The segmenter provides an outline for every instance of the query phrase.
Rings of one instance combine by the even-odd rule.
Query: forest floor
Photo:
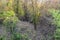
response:
[[[36,40],[53,40],[53,36],[55,28],[54,26],[47,22],[50,22],[45,19],[42,19],[40,23],[38,24],[37,25],[37,30],[34,30],[34,25],[32,23],[20,21],[16,24],[17,26],[15,30],[17,32],[23,34],[27,34],[29,38],[29,39]],[[8,39],[6,40],[11,40],[7,37],[11,37],[9,36],[11,35],[9,31],[7,33],[6,31],[6,27],[2,25],[0,25],[0,36],[3,35],[5,35]],[[7,28],[7,30],[8,30],[8,29]]]

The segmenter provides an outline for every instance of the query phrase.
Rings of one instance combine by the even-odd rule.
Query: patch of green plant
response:
[[[3,15],[1,15],[5,18],[3,22],[3,23],[8,24],[10,24],[8,22],[16,23],[14,22],[18,21],[18,19],[15,15],[14,11],[10,10],[6,11],[3,11]]]
[[[23,6],[19,6],[19,8],[18,13],[19,11],[18,15],[23,16],[25,15],[24,10],[22,7]]]
[[[14,29],[16,26],[17,21],[18,23],[18,19],[15,15],[14,11],[10,10],[6,11],[3,12],[5,18],[3,22],[3,25],[7,26],[5,27],[9,29],[8,30],[10,29],[10,31],[12,34]]]
[[[5,36],[0,35],[0,40],[6,40]]]
[[[18,19],[17,17],[7,17],[3,22],[4,25],[9,26],[10,25],[11,26],[15,24],[17,24],[15,23],[19,20]]]
[[[14,5],[14,11],[15,11],[17,16],[20,17],[25,15],[22,3],[20,3],[20,0],[16,0],[15,2],[16,2]]]
[[[0,37],[0,40],[3,40],[5,38]]]
[[[11,17],[15,16],[15,14],[13,10],[8,10],[10,11],[4,11],[3,14],[5,17],[10,17],[13,16]]]
[[[38,13],[33,13],[31,19],[34,25],[34,26],[36,30],[36,25],[38,24],[40,16],[40,12],[36,12]]]
[[[25,35],[27,34],[23,35],[19,33],[14,33],[13,36],[13,40],[29,40],[27,35]]]
[[[4,16],[2,12],[0,12],[0,18],[4,18],[2,17]]]
[[[7,11],[6,13],[8,14],[4,14],[5,16],[5,18],[3,22],[3,25],[6,26],[7,33],[9,31],[11,35],[10,34],[11,38],[14,32],[15,32],[15,28],[18,21],[18,19],[15,15],[15,13],[11,11]],[[11,15],[11,13],[12,13],[12,14]]]
[[[13,18],[14,17],[15,19],[15,15],[14,11],[10,10],[8,11],[4,11],[0,13],[0,19],[6,20],[7,19],[12,17]]]
[[[53,18],[53,24],[57,25],[56,26],[55,35],[54,33],[55,40],[60,40],[60,10],[50,9],[49,10],[49,11],[51,14]]]

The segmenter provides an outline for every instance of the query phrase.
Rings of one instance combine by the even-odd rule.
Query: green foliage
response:
[[[6,40],[5,36],[1,36],[0,34],[0,40]]]
[[[3,19],[4,19],[4,15],[3,12],[0,12],[0,20]]]
[[[20,17],[25,15],[23,7],[21,0],[15,0],[17,1],[13,1],[15,2],[14,5],[14,11],[15,11],[17,16]]]
[[[24,10],[22,6],[19,6],[18,14],[19,13],[18,15],[20,16],[24,16],[25,15]]]
[[[49,11],[51,14],[53,18],[54,24],[58,27],[60,27],[60,10],[50,9]]]
[[[4,18],[2,17],[4,16],[2,12],[0,14],[0,18]]]
[[[4,24],[6,22],[12,20],[10,21],[16,21],[17,20],[17,16],[16,18],[15,15],[14,11],[10,10],[11,11],[4,11],[0,13],[0,22],[1,20]],[[2,21],[2,20],[3,20],[4,21]],[[9,20],[9,19],[10,19],[10,20]]]
[[[13,36],[13,40],[29,40],[27,35],[25,35],[27,34],[23,35],[19,33],[14,33]]]
[[[38,13],[32,15],[34,16],[32,18],[33,22],[37,23],[39,20],[40,14],[38,15],[36,14]]]
[[[0,40],[3,40],[3,37],[0,37]]]
[[[53,20],[53,22],[56,26],[56,30],[54,36],[55,36],[55,40],[60,40],[60,10],[50,9],[49,8],[49,12],[52,14]]]
[[[7,17],[11,17],[15,16],[15,15],[14,11],[10,10],[11,11],[4,11],[0,13],[0,18],[5,18],[6,20]]]
[[[4,11],[3,13],[5,17],[10,17],[13,16],[11,17],[15,16],[15,15],[14,11],[10,10],[8,11]]]
[[[40,16],[40,12],[39,11],[37,12],[32,14],[32,18],[31,16],[32,19],[31,19],[34,25],[34,26],[36,30],[36,25],[38,24]]]
[[[10,25],[11,26],[15,24],[16,24],[17,20],[18,21],[17,17],[9,17],[11,18],[7,17],[3,22],[4,25],[9,26]]]
[[[14,29],[16,25],[16,24],[18,21],[18,19],[15,15],[14,11],[10,10],[8,11],[4,11],[3,14],[4,16],[2,18],[4,17],[3,23],[4,27],[5,25],[7,29],[8,27],[8,31],[9,29],[12,34]]]
[[[18,20],[18,19],[15,15],[15,14],[12,10],[10,11],[3,12],[3,16],[4,14],[3,18],[4,16],[5,18],[3,22],[3,24],[8,25],[12,24],[12,25],[16,23]]]

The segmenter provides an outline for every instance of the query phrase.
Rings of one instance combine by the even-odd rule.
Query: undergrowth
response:
[[[50,9],[49,8],[49,12],[52,14],[53,20],[53,24],[57,25],[56,26],[55,35],[54,33],[55,40],[60,40],[60,10]]]

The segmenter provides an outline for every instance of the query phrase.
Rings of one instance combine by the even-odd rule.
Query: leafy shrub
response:
[[[15,27],[18,20],[18,19],[15,15],[14,11],[10,10],[12,11],[7,11],[3,12],[4,14],[5,19],[4,19],[3,23],[9,30],[10,28],[10,31],[12,34]]]
[[[8,21],[11,21],[16,22],[18,20],[16,16],[15,15],[14,11],[10,10],[11,11],[4,11],[1,13],[0,14],[0,18],[5,20],[2,22],[6,24],[7,24]]]
[[[15,15],[14,11],[10,10],[11,11],[4,11],[0,13],[0,19],[4,19],[4,20],[11,17],[15,17]]]
[[[3,14],[5,17],[10,17],[13,16],[11,17],[15,16],[15,15],[14,11],[10,10],[8,11],[4,11]]]
[[[54,36],[55,36],[55,40],[60,40],[60,10],[50,9],[49,8],[49,12],[52,14],[53,20],[53,22],[56,26],[56,30]]]
[[[22,2],[20,4],[20,0],[15,0],[17,1],[13,1],[15,2],[14,5],[14,11],[15,11],[17,16],[20,18],[25,15],[23,7]]]
[[[60,27],[60,10],[59,10],[52,9],[48,11],[52,14],[54,24],[58,27]]]

